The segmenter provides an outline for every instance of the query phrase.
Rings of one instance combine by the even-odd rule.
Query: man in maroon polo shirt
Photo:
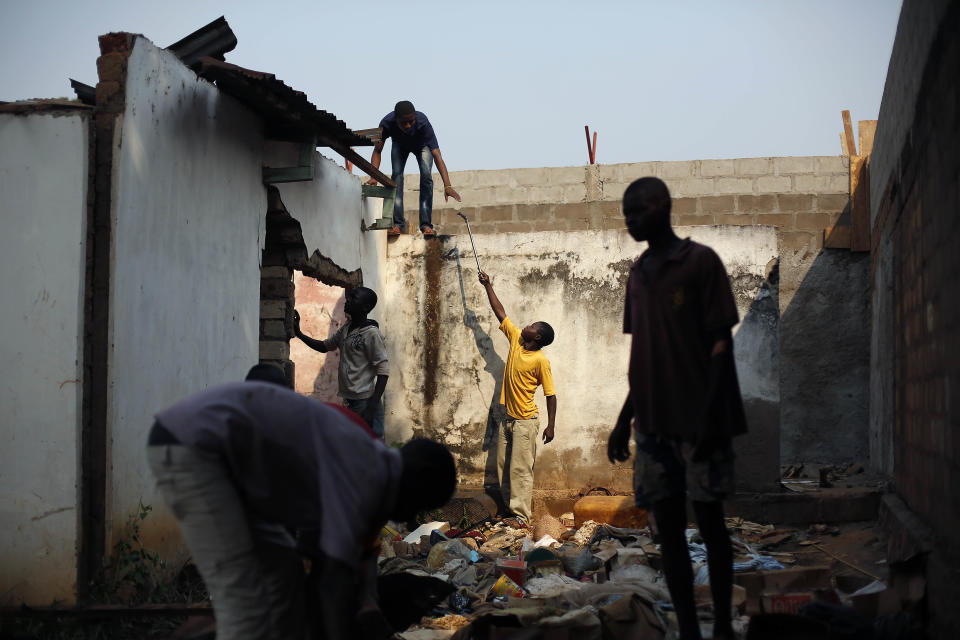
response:
[[[681,639],[701,639],[693,593],[693,578],[686,540],[686,496],[690,496],[701,534],[706,544],[715,617],[714,639],[734,638],[731,623],[732,551],[724,520],[722,499],[733,490],[733,453],[730,438],[747,431],[733,358],[732,328],[739,318],[727,273],[718,255],[709,247],[676,236],[670,224],[671,197],[665,183],[651,176],[634,181],[624,193],[623,208],[627,229],[635,240],[648,242],[649,247],[633,265],[628,278],[623,332],[633,335],[628,377],[630,390],[607,446],[611,462],[628,460],[632,421],[637,444],[633,470],[636,506],[652,510],[660,531],[664,571],[678,620]]]

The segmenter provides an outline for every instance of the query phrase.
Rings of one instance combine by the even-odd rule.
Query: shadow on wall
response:
[[[823,249],[817,255],[782,315],[780,351],[781,357],[781,449],[783,462],[838,463],[866,460],[869,453],[870,277],[870,253],[854,253],[847,249]]]
[[[463,311],[463,323],[473,334],[478,351],[484,361],[484,371],[492,377],[495,383],[488,406],[487,420],[481,449],[486,453],[483,484],[485,492],[495,500],[500,511],[505,513],[506,507],[503,502],[497,471],[497,448],[500,427],[505,417],[500,399],[505,364],[503,360],[496,352],[491,337],[481,327],[477,314],[467,307],[463,276],[458,247],[454,247],[447,255],[455,258]]]
[[[734,439],[734,449],[738,460],[736,468],[736,486],[739,491],[774,491],[778,487],[780,475],[780,417],[779,360],[780,318],[778,301],[779,283],[779,266],[775,265],[751,295],[753,299],[734,336],[734,351],[741,394],[749,432]],[[739,290],[734,282],[735,295],[747,293]]]

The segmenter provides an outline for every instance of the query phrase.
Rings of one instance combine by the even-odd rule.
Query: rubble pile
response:
[[[382,531],[379,581],[404,579],[402,587],[391,589],[403,618],[387,618],[404,640],[465,640],[509,637],[533,626],[552,638],[670,638],[676,626],[655,533],[647,525],[637,528],[592,520],[580,521],[570,512],[557,518],[546,514],[529,527],[513,519],[490,518],[458,530],[446,522],[428,522],[412,532],[392,523]],[[801,530],[779,528],[738,518],[726,518],[734,550],[734,629],[743,638],[752,616],[764,614],[796,614],[822,607],[824,616],[843,610],[870,621],[890,606],[881,602],[887,586],[881,581],[843,585],[829,566],[797,560],[807,545],[817,546],[817,537],[837,535],[836,527],[816,524]],[[697,528],[686,531],[695,580],[695,592],[704,638],[709,636],[713,616],[706,551]],[[383,605],[392,598],[381,591]]]

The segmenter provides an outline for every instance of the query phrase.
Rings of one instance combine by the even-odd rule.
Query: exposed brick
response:
[[[839,216],[837,213],[832,214],[828,213],[814,212],[816,213],[797,213],[795,223],[797,230],[821,230],[833,225]]]
[[[719,178],[716,182],[716,193],[723,193],[738,194],[741,193],[753,193],[753,178]]]
[[[747,226],[755,223],[755,216],[750,214],[718,214],[716,217],[717,224],[740,226]]]
[[[814,196],[807,194],[781,194],[777,197],[779,204],[779,210],[782,212],[803,212],[812,211],[814,204]]]
[[[103,104],[110,101],[121,92],[121,83],[116,81],[99,81],[95,88],[95,98],[98,105]]]
[[[734,174],[735,166],[733,160],[701,160],[700,165],[700,177],[723,176],[729,176]]]
[[[285,360],[289,359],[289,343],[284,340],[261,340],[259,344],[259,360]]]
[[[762,193],[781,193],[791,191],[792,183],[792,178],[785,176],[763,176],[756,179],[757,192]]]
[[[100,56],[96,61],[98,74],[100,81],[122,81],[126,70],[126,66],[129,54],[117,52],[118,53],[111,53]]]
[[[696,214],[698,211],[698,198],[673,198],[671,209],[673,214],[681,215],[684,214]]]
[[[722,196],[705,196],[700,198],[700,209],[703,214],[714,213],[723,213],[736,211],[736,204],[734,195],[726,195]]]
[[[479,208],[475,218],[480,222],[494,222],[509,221],[513,219],[514,211],[514,205],[501,205],[497,206],[487,206]]]
[[[514,222],[501,222],[496,225],[497,232],[502,233],[519,232],[517,233],[526,232],[534,231],[534,227],[533,223],[527,222]]]
[[[261,338],[287,340],[289,337],[286,327],[285,322],[278,320],[267,320],[262,323],[261,334]]]
[[[284,299],[291,298],[294,293],[294,285],[292,281],[284,279],[272,278],[261,279],[260,290],[261,299]]]
[[[738,195],[738,211],[745,213],[765,213],[775,211],[777,203],[776,196],[770,195]]]
[[[751,176],[772,174],[774,169],[773,162],[773,158],[745,158],[734,160],[736,176]]]
[[[261,319],[284,319],[286,316],[288,302],[281,300],[260,300],[260,315]]]
[[[674,226],[709,226],[715,224],[715,215],[709,215],[681,214],[671,216],[671,221]]]
[[[839,193],[837,194],[818,194],[816,206],[820,211],[842,211],[850,201],[848,193]]]

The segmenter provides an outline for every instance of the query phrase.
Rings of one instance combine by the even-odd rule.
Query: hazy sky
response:
[[[607,164],[634,161],[840,154],[841,109],[850,109],[854,120],[876,119],[901,3],[893,0],[585,1],[384,2],[347,0],[310,2],[103,1],[0,0],[0,100],[71,96],[68,77],[96,84],[97,35],[113,31],[141,32],[159,46],[168,45],[224,14],[240,41],[226,57],[230,63],[272,73],[356,130],[376,126],[397,100],[409,99],[432,120],[450,170],[582,165],[588,161],[583,125],[599,132],[597,162]]]

